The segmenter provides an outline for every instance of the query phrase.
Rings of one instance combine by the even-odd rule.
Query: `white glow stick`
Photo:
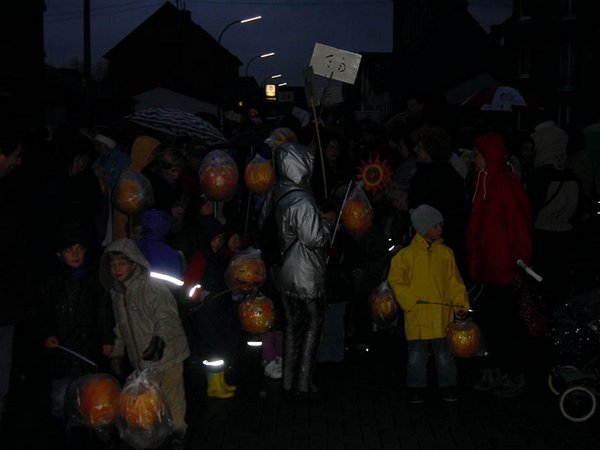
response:
[[[519,259],[520,260],[517,260],[516,264],[521,268],[529,275],[534,279],[539,282],[543,281],[543,277],[537,273],[530,267],[525,264],[523,260]]]

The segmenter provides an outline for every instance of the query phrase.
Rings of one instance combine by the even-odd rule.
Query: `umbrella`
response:
[[[209,122],[193,114],[174,108],[149,108],[130,114],[124,119],[174,137],[195,137],[209,144],[226,144],[227,140],[220,131]]]
[[[510,112],[531,109],[531,104],[526,100],[524,95],[515,88],[507,86],[499,86],[486,88],[475,93],[462,103],[459,108],[480,110],[483,111],[501,111]]]

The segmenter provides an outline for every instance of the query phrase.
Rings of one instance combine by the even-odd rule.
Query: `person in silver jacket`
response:
[[[325,267],[326,249],[330,242],[332,226],[336,218],[335,212],[322,213],[310,189],[310,181],[315,155],[311,149],[299,143],[291,130],[278,128],[274,131],[266,142],[273,149],[278,182],[265,198],[258,220],[261,225],[271,208],[275,206],[275,219],[278,226],[278,237],[283,254],[281,267],[274,269],[276,285],[281,295],[286,317],[282,386],[286,392],[308,395],[318,392],[311,379],[323,321],[325,289]]]

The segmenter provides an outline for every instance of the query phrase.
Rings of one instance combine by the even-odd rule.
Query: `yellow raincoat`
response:
[[[421,235],[417,234],[408,246],[400,251],[392,260],[388,277],[388,281],[404,314],[405,326],[405,332],[407,340],[426,340],[445,337],[446,327],[454,319],[454,313],[458,308],[433,304],[417,304],[418,300],[456,305],[460,305],[467,309],[469,305],[466,289],[456,265],[452,250],[439,240],[434,242],[430,245]]]

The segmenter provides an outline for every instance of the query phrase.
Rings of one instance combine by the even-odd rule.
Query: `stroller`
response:
[[[553,325],[548,335],[559,357],[565,363],[556,366],[549,372],[548,383],[551,392],[559,397],[559,408],[564,417],[573,422],[583,422],[591,418],[597,407],[597,397],[600,393],[600,354],[598,350],[600,346],[600,287],[573,297],[567,304],[555,311]]]

